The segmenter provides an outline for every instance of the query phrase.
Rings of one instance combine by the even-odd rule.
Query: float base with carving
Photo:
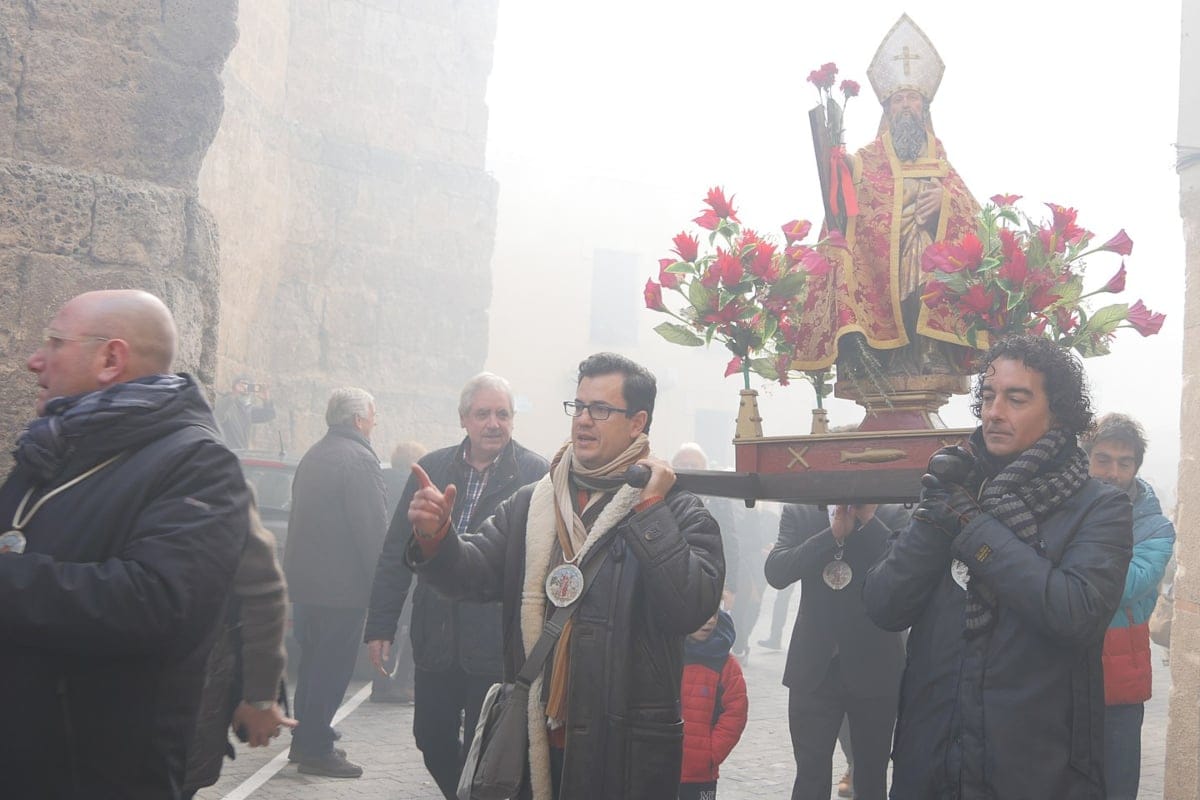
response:
[[[739,491],[734,495],[749,498],[806,503],[859,502],[901,503],[914,501],[920,489],[920,480],[933,453],[942,447],[964,443],[972,429],[947,429],[937,414],[952,394],[965,393],[970,381],[963,375],[927,375],[891,378],[892,391],[886,398],[862,391],[862,387],[840,380],[834,389],[837,397],[854,400],[866,409],[866,416],[857,431],[779,437],[739,436],[734,440]]]

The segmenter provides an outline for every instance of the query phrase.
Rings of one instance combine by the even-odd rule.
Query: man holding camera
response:
[[[1070,352],[1041,337],[1016,336],[997,342],[982,360],[973,409],[982,424],[970,437],[971,451],[948,447],[935,455],[911,524],[893,538],[886,557],[867,574],[864,593],[868,615],[881,627],[895,632],[911,627],[894,746],[892,797],[1019,797],[1092,798],[1104,795],[1104,694],[1101,653],[1105,631],[1121,599],[1132,548],[1132,509],[1127,493],[1088,476],[1088,459],[1076,441],[1094,422],[1081,364]]]
[[[252,425],[266,423],[275,418],[276,412],[267,384],[257,383],[248,375],[241,375],[234,379],[231,393],[224,395],[218,402],[215,411],[215,416],[225,443],[231,450],[241,450],[249,447]],[[254,403],[257,397],[259,404]]]

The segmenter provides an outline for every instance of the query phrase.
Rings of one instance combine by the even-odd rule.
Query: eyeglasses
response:
[[[563,401],[564,412],[570,417],[580,417],[584,411],[588,412],[592,420],[597,422],[607,420],[614,411],[628,415],[631,413],[628,409],[613,407],[603,403],[595,403],[589,404],[576,401]]]
[[[78,343],[95,341],[98,342],[104,342],[111,341],[111,337],[92,335],[71,336],[55,330],[51,328],[46,328],[43,333],[45,343],[52,349],[58,349],[64,342],[74,342]]]

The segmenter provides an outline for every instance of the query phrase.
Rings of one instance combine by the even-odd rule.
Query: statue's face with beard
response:
[[[912,161],[918,158],[924,150],[927,139],[925,127],[925,99],[917,92],[910,90],[900,90],[892,95],[887,101],[886,108],[893,145],[898,158],[903,161]]]

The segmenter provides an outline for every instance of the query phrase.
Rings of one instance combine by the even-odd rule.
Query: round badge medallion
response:
[[[844,561],[839,559],[830,562],[825,566],[822,572],[822,578],[825,584],[835,591],[839,591],[845,588],[851,582],[853,575],[852,568]]]
[[[23,553],[26,547],[26,538],[21,531],[14,529],[0,535],[0,554],[7,553],[19,554]]]
[[[584,578],[580,569],[575,564],[565,563],[553,569],[547,577],[545,584],[546,594],[551,603],[558,607],[569,606],[577,600],[582,593],[584,585]]]
[[[953,559],[950,568],[950,574],[955,583],[965,590],[967,589],[970,578],[969,568],[965,563],[957,559]]]

